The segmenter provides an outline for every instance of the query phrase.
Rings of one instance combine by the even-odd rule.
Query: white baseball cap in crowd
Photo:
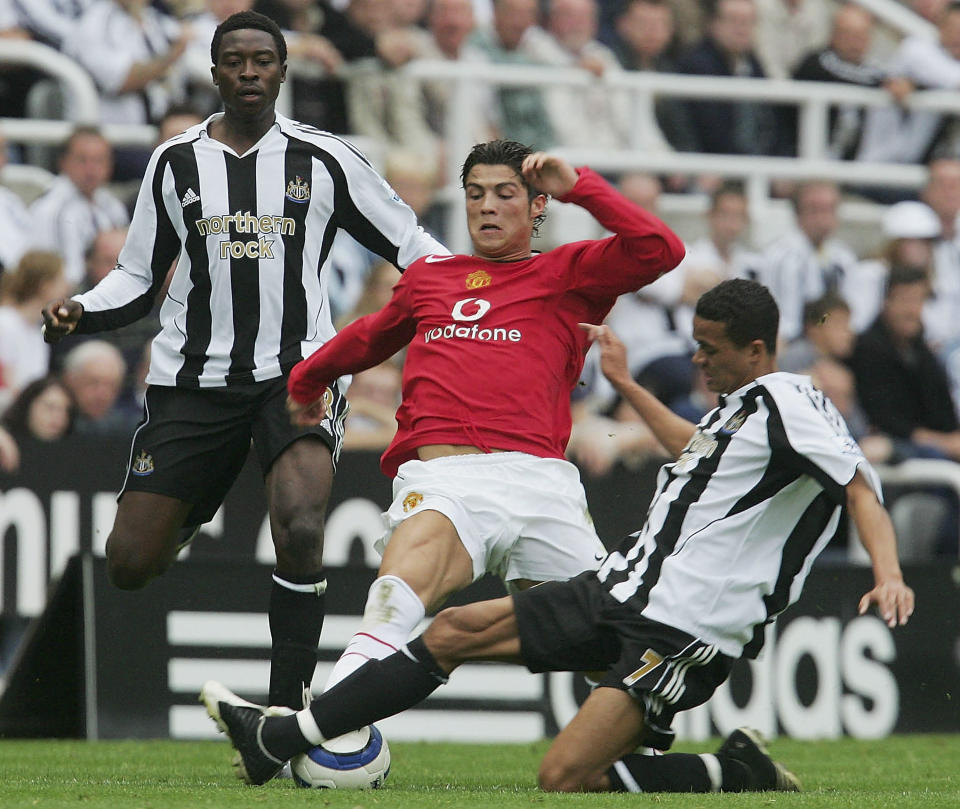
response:
[[[940,236],[941,230],[941,224],[935,212],[927,204],[917,201],[904,201],[892,204],[882,216],[882,231],[887,239],[934,239]]]

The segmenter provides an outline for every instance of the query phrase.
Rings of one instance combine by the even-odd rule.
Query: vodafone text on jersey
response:
[[[439,339],[450,339],[454,338],[501,342],[506,341],[517,343],[523,338],[520,330],[501,327],[493,328],[482,328],[476,323],[472,326],[460,326],[453,322],[445,326],[433,328],[424,333],[424,339],[426,343]],[[485,299],[469,297],[456,302],[451,313],[453,320],[461,322],[469,322],[478,321],[488,313],[491,308],[491,303]]]

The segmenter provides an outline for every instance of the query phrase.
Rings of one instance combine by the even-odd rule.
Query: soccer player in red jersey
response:
[[[569,396],[579,377],[588,343],[578,322],[600,323],[620,294],[640,288],[676,266],[685,253],[681,241],[661,220],[627,200],[589,168],[575,169],[561,159],[507,140],[476,145],[464,164],[462,176],[473,255],[432,255],[416,260],[406,270],[386,307],[351,324],[290,372],[288,406],[297,425],[315,424],[326,415],[326,390],[338,377],[375,366],[408,345],[396,437],[381,459],[383,472],[394,477],[393,502],[386,514],[387,534],[381,541],[382,565],[370,590],[361,629],[350,642],[328,682],[328,688],[371,658],[382,658],[403,645],[424,615],[486,572],[495,572],[514,590],[545,580],[561,580],[598,566],[606,553],[591,524],[577,468],[563,459],[571,427]],[[532,252],[531,242],[550,196],[585,207],[613,236],[567,244],[544,253]]]

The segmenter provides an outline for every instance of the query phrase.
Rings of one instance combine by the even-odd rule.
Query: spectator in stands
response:
[[[781,119],[774,107],[763,102],[747,101],[740,102],[696,100],[686,103],[691,122],[696,151],[725,154],[769,155],[784,154],[787,145],[783,137]],[[765,74],[755,52],[756,34],[756,10],[753,0],[718,0],[711,13],[707,37],[680,57],[677,67],[680,72],[697,75],[763,78]]]
[[[536,61],[524,48],[527,31],[538,24],[538,0],[493,0],[493,26],[474,31],[471,41],[485,53],[490,62],[498,64],[537,65]],[[499,137],[524,143],[535,149],[543,149],[557,142],[546,111],[544,98],[538,87],[500,87],[496,94],[497,102],[494,112],[495,127]]]
[[[951,396],[946,373],[924,338],[922,313],[930,289],[927,275],[920,269],[895,267],[890,271],[882,310],[874,324],[857,338],[850,364],[856,379],[857,396],[873,428],[894,439],[898,458],[919,457],[934,457],[960,460],[960,426]]]
[[[41,308],[51,295],[62,297],[69,289],[64,280],[62,259],[56,253],[37,251],[25,252],[14,270],[5,273],[0,280],[0,412],[4,409],[21,389],[32,381],[45,375],[49,366],[49,347],[43,340],[41,332],[42,319],[40,315]]]
[[[32,242],[35,247],[59,252],[64,256],[66,278],[71,285],[79,284],[84,274],[84,254],[99,231],[128,225],[129,219],[125,205],[105,187],[111,176],[112,162],[111,146],[97,128],[81,126],[75,129],[64,145],[60,160],[60,174],[48,190],[32,204],[29,210],[32,223]]]
[[[469,40],[475,28],[474,6],[471,0],[433,0],[428,9],[425,29],[413,27],[392,31],[387,37],[390,67],[399,67],[413,59],[460,61],[482,63],[488,61],[484,52]],[[398,74],[387,88],[391,94],[380,115],[385,118],[388,111],[399,116],[418,116],[420,122],[416,129],[402,118],[392,125],[392,130],[413,132],[419,149],[430,151],[438,171],[443,172],[445,165],[444,140],[447,124],[447,112],[451,95],[459,86],[444,77],[413,82]],[[471,118],[464,126],[473,142],[484,142],[494,137],[487,113],[494,103],[489,85],[474,85],[475,96],[468,107]]]
[[[64,52],[82,65],[92,76],[101,92],[100,109],[102,123],[140,124],[158,121],[170,105],[185,100],[185,75],[176,67],[190,40],[190,32],[173,18],[160,12],[145,0],[94,0],[71,30],[63,45]],[[116,152],[115,178],[125,180],[140,179],[149,157],[149,150],[126,146]]]
[[[546,107],[557,143],[562,146],[618,149],[628,147],[633,126],[631,98],[626,91],[614,89],[599,83],[592,83],[585,87],[560,86],[545,90]],[[538,62],[562,68],[579,67],[599,78],[621,72],[620,62],[611,49],[597,40],[598,20],[597,0],[551,0],[545,29],[532,26],[526,37],[526,51]]]
[[[628,0],[616,21],[616,37],[613,48],[623,67],[628,70],[668,73],[677,72],[675,58],[671,51],[675,34],[674,9],[668,0]],[[694,151],[698,147],[685,106],[681,101],[664,96],[656,99],[654,105],[657,127],[669,146],[680,151]]]
[[[389,444],[397,431],[396,412],[401,400],[401,370],[395,363],[388,361],[354,375],[348,393],[350,408],[345,425],[343,448],[355,450],[384,450]]]
[[[10,189],[0,186],[0,278],[5,270],[12,270],[25,250],[29,241],[29,233],[33,229],[26,208],[20,196]],[[7,162],[7,140],[0,131],[0,180]]]
[[[761,257],[744,243],[750,223],[747,200],[742,184],[728,180],[711,194],[707,220],[708,234],[687,245],[685,258],[670,275],[676,275],[680,288],[680,299],[674,311],[674,322],[676,330],[692,341],[692,319],[696,300],[705,292],[722,281],[732,278],[755,278],[759,273]]]
[[[938,232],[934,233],[932,284],[933,296],[925,308],[924,322],[927,339],[939,349],[946,348],[952,352],[960,338],[960,233],[958,229],[958,217],[960,213],[960,160],[952,157],[933,160],[929,165],[928,179],[921,192],[921,198],[933,211],[939,222]]]
[[[925,204],[911,200],[905,200],[890,206],[884,213],[881,223],[884,240],[878,254],[859,263],[854,273],[856,280],[848,300],[851,305],[851,326],[856,333],[862,332],[874,322],[882,307],[889,271],[894,267],[906,267],[920,270],[931,280],[934,275],[934,246],[940,234],[940,225],[934,212]],[[926,310],[937,305],[937,301],[932,297],[925,307],[925,321],[927,317]]]
[[[32,39],[60,50],[72,27],[75,27],[81,14],[92,4],[93,0],[29,0],[13,0],[9,4],[9,8],[12,12],[12,21],[15,26],[27,32]]]
[[[384,169],[384,177],[400,198],[412,208],[423,228],[440,241],[444,243],[445,215],[446,211],[444,206],[438,204],[437,193],[439,189],[440,175],[433,161],[424,161],[418,153],[402,149],[394,149],[387,154]]]
[[[72,432],[76,415],[76,405],[72,393],[57,376],[46,376],[33,381],[22,390],[3,415],[0,423],[21,446],[32,440],[47,442],[58,441]]]
[[[851,355],[856,335],[851,327],[851,312],[849,304],[834,292],[829,292],[814,301],[808,301],[803,308],[803,332],[801,336],[787,345],[778,355],[778,366],[780,370],[792,373],[806,373],[819,359],[824,358],[841,363],[846,362]]]
[[[157,124],[157,145],[183,132],[204,120],[203,116],[198,113],[194,107],[185,104],[171,106]]]
[[[119,350],[107,341],[94,339],[75,345],[67,354],[64,362],[63,379],[75,398],[77,405],[77,415],[75,430],[78,434],[102,435],[109,434],[127,435],[136,423],[138,416],[120,405],[119,398],[126,372],[126,364]]]
[[[960,87],[960,4],[950,3],[938,17],[938,42],[933,42],[921,35],[908,36],[901,43],[887,68],[888,79],[885,86],[896,103],[886,107],[873,107],[867,113],[860,148],[857,154],[857,160],[876,162],[923,163],[934,156],[947,131],[948,119],[941,113],[924,110],[910,110],[899,104],[915,89],[955,89]]]
[[[781,309],[780,336],[787,341],[801,335],[803,306],[808,301],[816,299],[831,290],[850,302],[856,294],[856,275],[854,271],[858,261],[854,250],[836,236],[840,195],[835,182],[815,180],[798,185],[792,198],[797,226],[773,242],[763,252],[760,279],[768,286]]]
[[[845,83],[866,87],[879,87],[885,79],[884,71],[869,59],[875,19],[868,10],[853,2],[847,2],[834,15],[829,43],[826,47],[806,54],[793,73],[793,79]],[[831,106],[829,113],[827,142],[829,155],[837,159],[853,159],[859,147],[865,113],[864,108],[852,105]],[[795,139],[797,132],[796,111],[791,108],[783,108],[789,111],[790,122],[787,126],[788,131]]]
[[[379,310],[392,298],[393,288],[401,275],[394,266],[388,262],[381,261],[374,265],[367,276],[362,288],[351,309],[335,322],[338,330],[343,328],[359,318]]]
[[[782,79],[789,78],[803,57],[808,51],[822,48],[827,42],[829,35],[830,3],[825,0],[756,0],[757,18],[756,53],[768,78]]]

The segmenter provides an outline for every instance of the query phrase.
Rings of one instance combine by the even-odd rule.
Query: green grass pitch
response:
[[[392,743],[393,769],[385,789],[372,792],[309,791],[296,788],[289,780],[257,788],[246,787],[234,779],[230,762],[232,750],[226,742],[132,741],[128,742],[38,741],[0,740],[0,807],[11,809],[76,807],[82,809],[210,809],[229,807],[264,809],[298,809],[304,807],[363,809],[428,809],[454,807],[494,807],[498,809],[566,807],[653,807],[693,809],[700,807],[762,807],[820,809],[886,809],[904,807],[955,809],[960,806],[960,735],[895,736],[879,741],[802,741],[779,739],[770,744],[771,753],[800,776],[805,790],[798,794],[779,793],[704,795],[553,795],[540,792],[535,787],[535,769],[548,743],[525,745],[475,745],[424,743]],[[706,745],[678,743],[677,751],[698,752],[715,749],[716,741]]]

